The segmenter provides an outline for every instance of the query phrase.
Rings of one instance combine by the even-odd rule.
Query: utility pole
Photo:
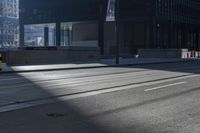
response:
[[[115,3],[115,26],[116,40],[116,64],[120,64],[119,55],[119,47],[120,49],[119,42],[119,0],[116,0]]]

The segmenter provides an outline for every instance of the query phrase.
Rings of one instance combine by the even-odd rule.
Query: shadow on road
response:
[[[22,109],[15,111],[0,113],[0,132],[7,133],[15,132],[16,133],[57,133],[117,133],[113,126],[110,126],[109,123],[104,122],[100,117],[98,119],[94,119],[92,115],[89,115],[80,108],[77,103],[72,100],[63,101],[58,97],[51,91],[47,91],[47,89],[31,81],[27,78],[17,74],[8,74],[6,75],[0,75],[6,79],[10,79],[10,82],[5,80],[0,82],[0,94],[1,96],[0,109],[12,106],[19,106],[22,104],[27,104],[38,103],[45,100],[54,99],[53,103],[31,107],[26,109]],[[158,70],[165,71],[186,73],[199,74],[200,72],[200,61],[192,61],[190,62],[175,63],[171,63],[152,65],[142,65],[130,66],[126,68],[140,68],[150,70]],[[125,109],[132,108],[140,106],[161,100],[167,99],[171,97],[174,97],[199,90],[199,87],[191,90],[179,93],[180,94],[174,94],[144,102],[112,110],[108,110],[94,115],[96,116],[100,116],[106,114],[110,114],[115,112],[119,112]],[[153,129],[149,128],[145,128],[145,126],[135,120],[135,122],[131,124],[133,130],[130,132],[135,133],[154,133]],[[23,82],[15,81],[15,78],[21,78],[21,80]],[[93,104],[95,105],[91,105],[91,109],[98,106],[98,104]],[[114,125],[115,121],[110,125]],[[65,89],[71,89],[70,87]],[[144,128],[137,128],[142,127]]]
[[[75,102],[72,100],[62,101],[54,96],[56,95],[50,92],[45,89],[24,77],[17,74],[13,74],[11,75],[4,75],[4,79],[11,78],[21,78],[27,85],[25,86],[19,82],[16,85],[15,81],[6,83],[0,82],[0,91],[1,99],[5,99],[0,104],[0,110],[4,108],[10,109],[11,111],[0,113],[0,132],[5,133],[55,133],[112,133],[116,133],[117,126],[116,130],[109,126],[109,123],[104,123],[102,120],[94,119],[89,116],[80,108],[75,104],[81,104]],[[43,100],[48,100],[53,98],[54,102],[52,103],[44,104],[27,108],[23,108],[23,105],[43,102]],[[141,127],[142,125],[134,123],[135,130],[131,132],[138,133],[149,133],[150,129],[139,129],[136,127]],[[11,108],[19,106],[19,110],[17,110]],[[99,106],[97,105],[90,105],[93,106]],[[20,110],[20,106],[22,107]]]

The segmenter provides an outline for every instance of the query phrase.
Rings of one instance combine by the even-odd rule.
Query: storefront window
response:
[[[61,24],[61,46],[68,46],[85,47],[97,47],[98,45],[98,23],[96,22],[64,22],[62,23]]]
[[[72,23],[61,23],[61,46],[67,46],[71,45],[72,39]]]
[[[24,36],[25,40],[24,45],[27,47],[38,47],[51,46],[55,46],[55,24],[39,24],[37,25],[25,25],[25,38]],[[45,32],[45,27],[47,30],[47,32]]]

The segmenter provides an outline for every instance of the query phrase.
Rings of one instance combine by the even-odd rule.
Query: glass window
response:
[[[45,45],[45,39],[49,39],[46,41],[48,42],[47,46],[55,46],[55,24],[38,24],[36,25],[25,25],[24,30],[25,30],[24,34],[25,33],[24,39],[25,43],[24,45],[27,47],[44,47]],[[47,31],[48,36],[49,37],[45,38],[45,27],[48,28],[48,33]]]
[[[61,23],[61,46],[67,46],[71,45],[72,37],[72,26],[73,24],[69,22],[70,23]]]

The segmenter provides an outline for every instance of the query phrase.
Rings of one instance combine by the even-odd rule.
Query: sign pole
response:
[[[119,53],[119,47],[120,49],[119,42],[119,24],[118,19],[119,11],[118,7],[119,9],[119,2],[118,4],[119,0],[116,0],[115,3],[115,25],[116,39],[116,63],[117,65],[120,64]]]
[[[115,49],[115,60],[116,64],[120,64],[120,60],[119,57],[120,59],[119,51],[120,47],[119,42],[119,19],[118,21],[119,15],[119,0],[108,0],[107,16],[106,19],[107,22],[113,22],[115,25],[115,36],[116,40]]]

